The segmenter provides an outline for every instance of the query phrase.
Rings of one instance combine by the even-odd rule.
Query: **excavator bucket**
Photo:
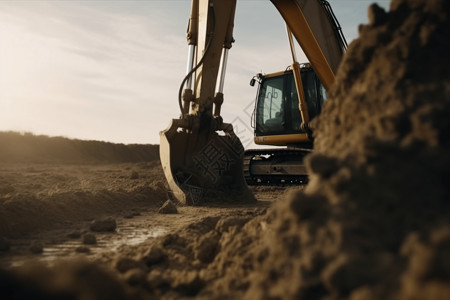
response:
[[[233,41],[232,32],[236,0],[221,1],[217,0],[193,0],[187,37],[189,46],[187,74],[180,87],[179,100],[181,115],[181,119],[173,119],[168,128],[160,133],[160,158],[171,192],[172,198],[183,204],[193,205],[201,203],[232,200],[247,201],[253,197],[246,184],[243,173],[243,163],[244,149],[231,124],[223,123],[220,111],[223,100],[223,88],[228,52]],[[193,62],[198,62],[195,68]],[[184,93],[180,92],[184,86]]]
[[[204,203],[222,201],[248,201],[254,199],[246,184],[243,175],[243,159],[244,149],[239,139],[234,133],[230,124],[222,136],[216,132],[200,131],[194,132],[180,129],[177,125],[177,120],[173,120],[168,128],[160,133],[160,155],[162,166],[170,188],[170,198],[186,205],[193,205]]]

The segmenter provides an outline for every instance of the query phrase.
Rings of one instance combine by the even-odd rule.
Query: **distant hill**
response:
[[[61,137],[51,137],[43,135],[35,135],[31,133],[5,132],[0,132],[0,162],[46,163],[114,163],[137,162],[145,162],[159,160],[159,145],[131,144],[128,145],[97,141],[86,141]]]

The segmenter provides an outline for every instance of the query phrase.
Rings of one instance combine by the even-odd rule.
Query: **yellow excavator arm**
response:
[[[252,197],[244,181],[242,165],[244,149],[231,124],[224,123],[220,114],[223,98],[223,88],[229,49],[233,41],[233,32],[236,0],[192,0],[187,38],[189,47],[187,72],[179,91],[180,118],[172,120],[168,128],[161,132],[160,155],[163,168],[171,190],[172,198],[184,204],[193,204],[214,198],[240,199]],[[271,0],[287,24],[288,32],[294,35],[326,89],[330,87],[334,80],[334,76],[342,54],[334,38],[334,30],[326,13],[323,0]],[[299,105],[304,121],[308,121],[305,100],[300,97]],[[299,68],[296,80],[298,90],[302,92]],[[294,65],[298,64],[294,55]]]
[[[311,64],[326,90],[328,90],[334,81],[334,76],[336,72],[343,53],[339,43],[334,36],[335,32],[333,26],[329,21],[321,0],[271,0],[286,23],[288,28],[295,37]]]

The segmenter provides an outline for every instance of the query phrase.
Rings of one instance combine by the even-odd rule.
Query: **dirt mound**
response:
[[[158,145],[145,145],[133,144],[127,145],[96,141],[85,141],[60,137],[50,137],[42,135],[37,136],[30,133],[23,134],[15,132],[0,132],[0,162],[15,163],[74,163],[118,163],[152,161],[159,160],[159,149]]]
[[[450,249],[450,210],[448,181],[450,177],[450,74],[449,65],[450,5],[448,1],[406,1],[393,1],[389,14],[374,4],[369,10],[370,24],[360,27],[360,38],[350,46],[324,111],[317,123],[316,153],[308,159],[312,179],[306,190],[280,203],[265,219],[252,222],[232,239],[222,236],[220,246],[222,250],[208,269],[214,271],[217,276],[212,286],[226,293],[227,288],[251,299],[445,299],[450,293],[450,264],[447,255]],[[251,246],[241,241],[255,238]]]

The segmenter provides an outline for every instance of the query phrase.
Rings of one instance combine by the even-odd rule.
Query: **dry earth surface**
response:
[[[164,183],[158,161],[147,158],[142,163],[115,158],[114,163],[89,165],[22,165],[6,163],[2,165],[0,219],[3,249],[2,264],[13,262],[24,266],[0,271],[0,289],[5,296],[38,299],[229,299],[448,299],[450,294],[450,208],[448,183],[450,179],[450,53],[450,2],[445,0],[392,0],[389,13],[373,4],[369,10],[369,24],[360,26],[360,37],[351,44],[340,68],[321,117],[315,121],[315,152],[307,161],[311,181],[303,191],[289,191],[272,188],[256,190],[258,202],[250,204],[219,204],[196,207],[179,207],[178,215],[156,215],[157,208],[166,200]],[[75,260],[52,261],[51,267],[17,260],[28,244],[23,240],[34,239],[39,242],[28,246],[29,251],[42,252],[33,257],[45,257],[47,249],[66,241],[46,239],[51,236],[58,237],[73,232],[78,248]],[[113,223],[114,233],[93,233],[89,222],[105,216],[111,217],[105,224]],[[144,239],[137,242],[124,230],[128,226],[144,229]],[[42,175],[26,183],[35,170]],[[48,232],[60,228],[62,233]]]
[[[197,207],[176,207],[178,213],[170,214],[161,214],[157,211],[167,199],[167,189],[159,161],[151,162],[104,164],[53,164],[1,163],[0,168],[0,236],[3,242],[3,250],[8,244],[9,248],[0,255],[0,267],[15,267],[24,265],[33,260],[53,263],[58,258],[86,258],[94,261],[106,252],[115,251],[123,245],[134,245],[164,234],[174,232],[206,217],[241,214],[252,215],[269,206],[282,189],[266,187],[255,188],[256,195],[261,201],[255,205],[213,205]],[[92,223],[108,220],[114,220],[115,224],[109,229],[94,231],[90,229]],[[83,241],[87,233],[96,236],[96,242],[92,245]]]

